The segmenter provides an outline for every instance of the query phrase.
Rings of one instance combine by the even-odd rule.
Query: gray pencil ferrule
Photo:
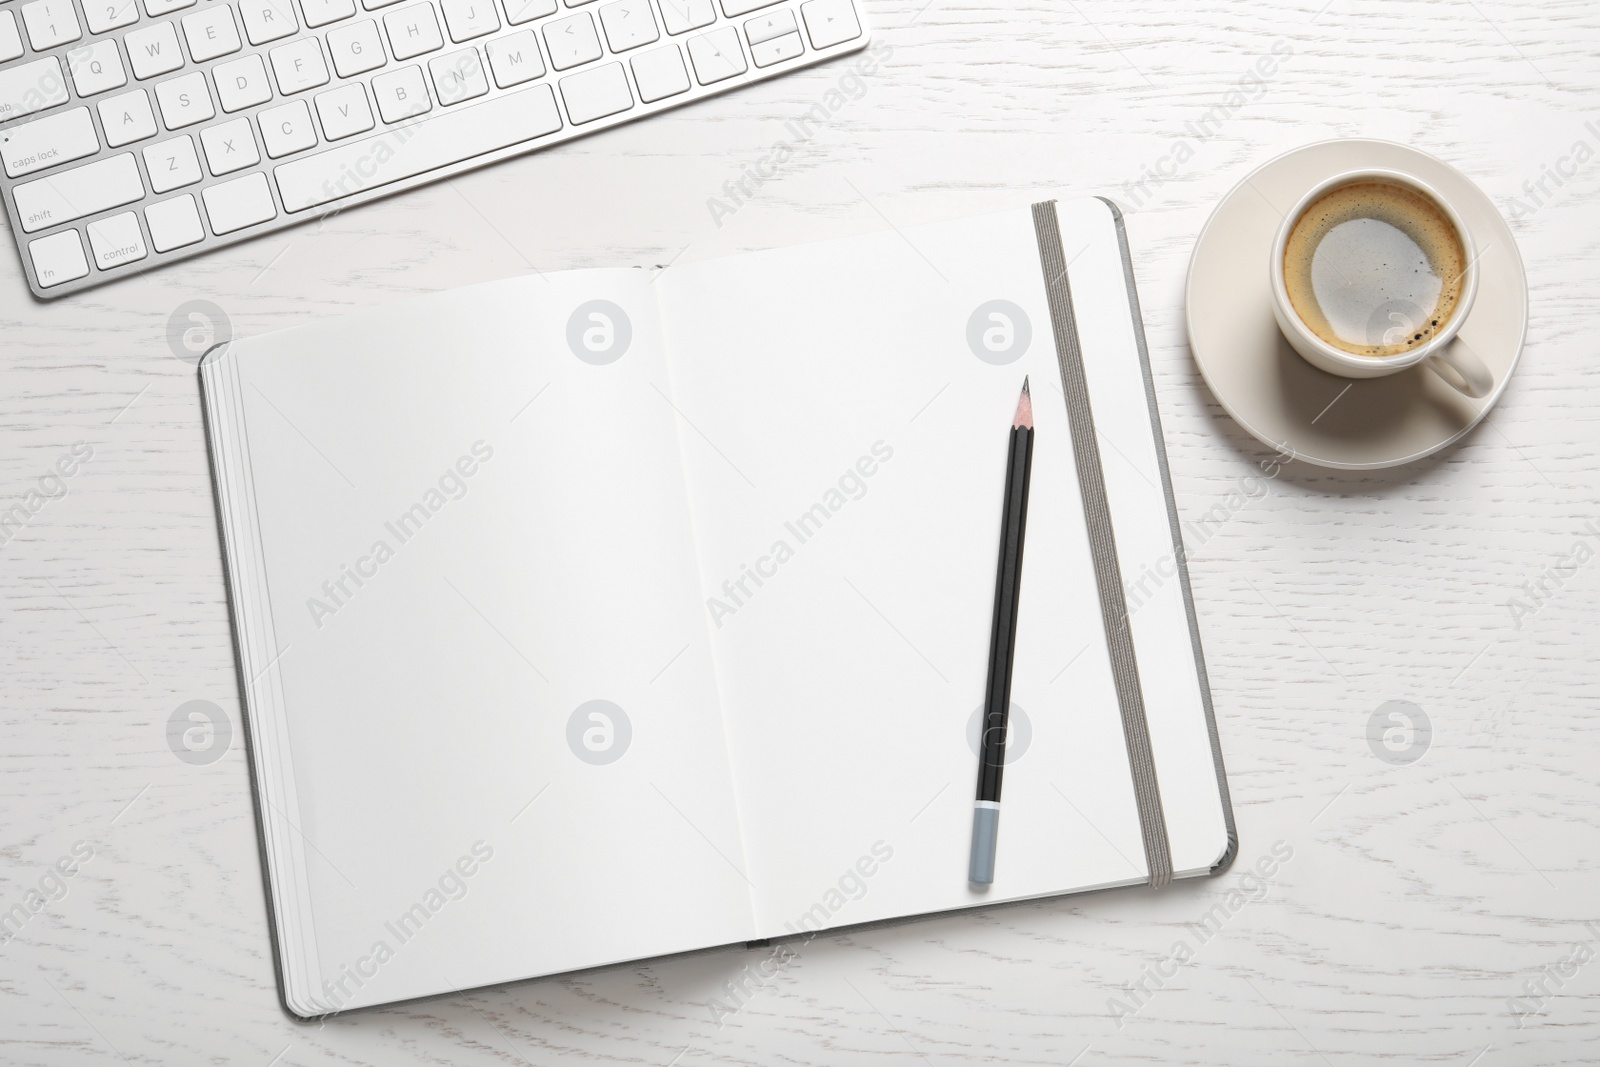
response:
[[[989,885],[993,883],[1000,811],[1000,803],[989,801],[977,801],[974,808],[971,853],[969,865],[969,881],[976,885]]]

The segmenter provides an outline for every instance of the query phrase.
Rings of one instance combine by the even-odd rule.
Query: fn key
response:
[[[560,79],[561,92],[572,124],[576,126],[630,109],[634,104],[622,64],[613,62]]]

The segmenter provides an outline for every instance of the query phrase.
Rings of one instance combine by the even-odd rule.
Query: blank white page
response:
[[[660,283],[675,396],[689,429],[680,429],[761,931],[768,935],[1144,880],[1149,878],[1104,634],[1033,224],[1024,210],[672,268]],[[1013,720],[994,887],[978,893],[965,880],[977,757],[968,739],[983,698],[1008,431],[1024,374],[1031,376],[1037,429],[1012,701],[1027,717]],[[1097,418],[1121,436],[1152,433],[1115,226],[1101,201],[1063,205],[1061,215],[1080,330],[1119,387],[1090,383]],[[1214,818],[1198,831],[1180,819],[1174,834],[1202,833],[1213,856],[1226,836],[1181,598],[1172,625],[1135,634],[1144,676],[1171,673],[1202,733],[1157,744],[1158,755],[1183,750],[1167,811],[1198,796]],[[998,365],[976,355],[968,330],[979,308],[999,299],[1019,308],[1030,337],[1015,360]],[[1140,501],[1127,523],[1158,515],[1153,537],[1171,542],[1161,488],[1108,469],[1120,538],[1125,497]],[[1204,779],[1178,781],[1198,759],[1208,764]]]
[[[261,527],[257,532],[281,654],[268,669],[279,674],[301,811],[289,814],[305,839],[318,958],[309,968],[324,1008],[352,1007],[740,940],[753,936],[750,892],[704,616],[650,276],[634,270],[531,277],[462,290],[233,344]],[[632,322],[629,349],[607,366],[580,361],[566,342],[573,310],[598,297],[620,306]],[[586,763],[569,745],[569,720],[581,704],[613,701],[631,722],[631,743],[615,763]]]

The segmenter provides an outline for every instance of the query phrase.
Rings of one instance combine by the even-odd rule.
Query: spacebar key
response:
[[[549,85],[538,85],[457,111],[448,111],[432,117],[400,123],[383,133],[280,165],[274,171],[284,209],[291,213],[315,207],[556,132],[563,124]]]

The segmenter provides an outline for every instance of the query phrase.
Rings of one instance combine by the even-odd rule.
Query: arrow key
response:
[[[792,11],[781,9],[772,13],[748,20],[744,25],[747,41],[753,46],[798,30]]]
[[[761,68],[799,57],[804,51],[800,34],[793,32],[751,46],[751,56],[755,66]]]
[[[801,5],[801,12],[814,48],[822,49],[861,37],[861,29],[850,0],[811,0]]]
[[[709,85],[743,73],[747,68],[737,31],[734,27],[725,25],[707,33],[690,38],[687,43],[690,56],[698,81],[703,85]]]

